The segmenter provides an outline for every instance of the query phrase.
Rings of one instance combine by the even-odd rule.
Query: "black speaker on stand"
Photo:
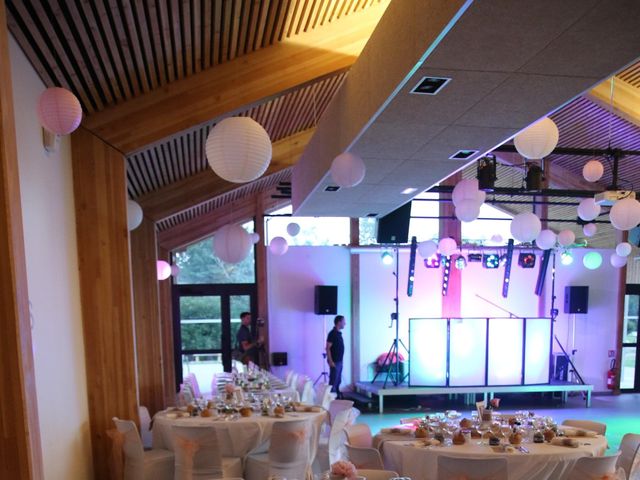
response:
[[[320,315],[325,315],[329,314],[333,315],[337,314],[337,286],[317,285],[315,286],[314,307],[314,313]]]
[[[565,286],[564,305],[564,313],[577,314],[584,314],[588,313],[588,308],[589,286]]]

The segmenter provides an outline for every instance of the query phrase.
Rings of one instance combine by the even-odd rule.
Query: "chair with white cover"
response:
[[[149,451],[152,447],[152,433],[150,428],[151,426],[151,420],[149,412],[146,406],[138,406],[139,413],[140,425],[140,434],[144,449]]]
[[[456,480],[463,478],[466,480],[507,480],[507,460],[504,458],[470,458],[452,457],[441,455],[438,458],[438,480]]]
[[[124,455],[124,470],[122,478],[125,480],[173,480],[174,476],[174,453],[168,450],[156,449],[145,451],[135,423],[129,420],[122,420],[114,417],[113,421],[117,430],[112,431],[112,438],[114,446],[114,450],[117,454],[119,449]]]
[[[629,480],[640,480],[640,434],[628,433],[624,435],[620,444],[620,456],[618,462],[618,466],[623,468]]]
[[[355,424],[353,425],[348,425],[345,430],[346,430],[347,441],[351,446],[361,448],[370,448],[373,446],[373,442],[372,433],[370,427],[366,424]]]
[[[298,377],[299,377],[298,373],[294,372],[293,373],[290,378],[290,384],[289,382],[288,386],[295,390],[297,389]]]
[[[356,475],[359,477],[363,477],[367,480],[389,480],[398,477],[398,473],[393,471],[385,470],[378,470],[358,469]]]
[[[308,420],[295,420],[275,422],[272,429],[269,449],[267,453],[257,454],[251,454],[245,457],[245,479],[250,480],[264,480],[273,475],[293,479],[305,479],[310,471],[310,443],[311,428]]]
[[[562,426],[572,427],[578,429],[586,430],[595,432],[601,435],[605,435],[606,431],[607,425],[603,423],[594,421],[586,420],[567,419],[562,422]]]
[[[338,413],[342,411],[350,411],[354,404],[354,402],[349,400],[332,400],[329,406],[329,413],[330,423],[333,424],[334,420]]]
[[[302,403],[309,404],[313,405],[315,401],[315,393],[313,388],[313,384],[311,380],[307,378],[304,384],[300,397]]]
[[[299,375],[296,381],[296,384],[293,386],[298,393],[299,393],[300,397],[302,397],[303,391],[305,384],[309,379],[308,376],[304,375]]]
[[[329,410],[329,407],[332,400],[335,400],[336,394],[331,392],[331,385],[324,383],[320,383],[317,388],[316,393],[316,404],[322,407],[326,410]]]
[[[289,369],[285,374],[285,376],[283,380],[285,385],[290,386],[291,384],[291,378],[294,373],[295,372],[291,369]]]
[[[615,469],[620,455],[620,450],[613,455],[594,457],[580,457],[567,477],[568,480],[626,480],[626,475],[623,468]]]
[[[173,425],[172,430],[175,454],[175,480],[207,479],[221,479],[225,477],[243,477],[241,458],[223,458],[221,454],[221,446],[215,429],[207,426],[181,426]]]
[[[337,413],[331,425],[328,438],[321,438],[313,466],[314,473],[321,473],[328,470],[332,464],[340,460],[346,460],[347,456],[346,447],[346,433],[345,429],[347,425],[350,413],[350,408]]]
[[[189,373],[185,379],[185,383],[187,383],[191,386],[194,393],[194,396],[197,398],[201,397],[201,393],[198,380],[194,373]]]
[[[383,470],[384,468],[383,462],[380,453],[377,449],[370,447],[356,447],[349,444],[345,444],[348,460],[358,469]]]

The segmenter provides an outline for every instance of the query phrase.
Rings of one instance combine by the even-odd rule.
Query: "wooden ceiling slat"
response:
[[[259,16],[257,25],[257,29],[255,35],[254,43],[253,47],[254,51],[262,48],[263,46],[264,34],[267,18],[270,2],[270,0],[262,0],[260,7]]]
[[[290,0],[280,0],[278,8],[278,15],[276,24],[274,27],[274,34],[273,41],[278,42],[282,40],[284,33],[285,26],[289,8]]]
[[[193,43],[191,23],[192,17],[191,18],[190,0],[182,0],[181,4],[181,19],[183,48],[183,59],[185,66],[185,76],[189,76],[193,71],[193,52],[192,47]]]
[[[146,92],[159,86],[158,79],[156,74],[155,61],[151,46],[151,37],[147,34],[150,30],[144,9],[144,5],[140,0],[134,2],[127,2],[124,6],[124,16],[126,20],[126,26],[128,33],[128,37],[132,43],[138,70],[142,81],[143,89]]]
[[[229,49],[228,60],[234,60],[238,54],[238,43],[240,26],[241,22],[241,18],[243,14],[242,2],[238,0],[233,1],[233,7],[232,18],[229,33],[230,40]]]
[[[212,64],[217,65],[221,62],[222,26],[222,1],[218,1],[214,3],[214,21],[213,23],[214,27],[213,32],[214,36],[214,40],[212,46],[213,54]]]
[[[208,1],[205,1],[203,7],[201,26],[202,26],[202,69],[208,69],[212,63],[212,58],[211,49],[213,41],[212,30],[212,2]]]
[[[144,12],[147,25],[150,33],[149,42],[151,50],[150,57],[152,60],[152,65],[149,67],[154,69],[156,75],[158,86],[164,86],[167,82],[167,74],[165,57],[161,32],[161,26],[158,22],[159,18],[159,11],[154,0],[149,0],[145,2],[141,0],[137,0],[138,8],[138,12]]]
[[[332,10],[332,7],[336,0],[326,0],[326,4],[324,10],[320,19],[320,23],[321,27],[324,23],[329,21],[329,17]]]
[[[156,7],[156,14],[158,25],[158,32],[161,42],[159,45],[164,57],[164,61],[166,77],[168,83],[173,82],[176,78],[176,67],[174,57],[174,51],[172,41],[171,23],[169,19],[169,12],[166,4],[164,0],[153,0],[154,4]]]
[[[247,53],[253,52],[255,49],[255,45],[256,31],[260,13],[261,0],[252,0],[252,3],[250,21],[248,28],[247,37],[244,52]]]
[[[268,13],[265,28],[263,41],[262,43],[263,47],[270,45],[272,45],[276,38],[276,26],[279,14],[280,16],[279,6],[281,2],[277,1],[275,2],[271,2]]]
[[[171,8],[168,10],[169,18],[169,33],[172,42],[172,46],[175,65],[175,80],[182,79],[185,75],[185,68],[183,52],[182,31],[181,25],[180,8],[178,1],[171,1],[170,4]]]
[[[237,48],[236,55],[239,56],[246,54],[246,46],[249,29],[250,28],[251,10],[253,6],[252,1],[248,1],[243,3],[242,9],[239,21],[238,33]]]
[[[119,49],[123,58],[132,87],[133,95],[137,96],[144,92],[150,90],[146,84],[146,75],[140,75],[141,72],[138,69],[136,63],[141,64],[141,59],[134,58],[136,54],[132,50],[137,48],[137,42],[133,42],[129,37],[129,33],[126,26],[126,21],[122,16],[116,0],[110,0],[109,10],[105,12],[110,15],[110,20],[115,31]],[[129,10],[126,6],[124,10]]]
[[[306,0],[292,0],[289,6],[287,14],[285,32],[285,37],[289,37],[293,35],[295,26],[295,20],[297,17],[297,12],[301,7],[300,3]]]
[[[315,29],[318,25],[325,3],[325,0],[316,0],[317,6],[317,7],[311,23],[309,28]]]
[[[192,16],[193,26],[192,30],[193,52],[193,73],[199,73],[203,67],[203,52],[202,38],[203,28],[202,24],[205,19],[205,16],[202,11],[200,1],[197,0],[193,2]]]
[[[231,26],[232,22],[233,6],[233,0],[224,0],[223,7],[223,20],[222,39],[221,62],[226,62],[229,58],[230,33],[232,29]]]
[[[298,11],[298,15],[296,17],[294,25],[294,29],[293,34],[296,35],[300,34],[303,30],[303,27],[309,5],[310,0],[301,0],[301,5]]]

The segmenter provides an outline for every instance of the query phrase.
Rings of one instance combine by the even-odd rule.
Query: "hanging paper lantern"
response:
[[[300,231],[300,227],[298,223],[293,222],[288,224],[286,228],[287,232],[291,237],[295,237]]]
[[[590,223],[583,226],[583,232],[585,236],[590,237],[594,236],[597,232],[597,225],[593,223]]]
[[[170,277],[172,272],[171,265],[167,262],[163,260],[159,260],[156,262],[157,270],[157,279],[161,281],[166,279]]]
[[[452,202],[457,207],[462,201],[468,200],[472,201],[478,205],[478,207],[486,200],[486,192],[479,190],[479,184],[477,179],[463,179],[457,183],[452,192]]]
[[[610,262],[612,266],[616,268],[620,268],[625,266],[627,262],[627,257],[622,257],[615,253],[612,253],[610,257]]]
[[[447,237],[440,240],[438,244],[438,249],[440,253],[445,256],[450,256],[454,254],[458,249],[456,241],[453,238]]]
[[[455,214],[458,219],[463,222],[471,222],[477,219],[480,213],[480,204],[473,200],[465,199],[460,202],[455,208]]]
[[[417,249],[419,254],[422,258],[427,259],[436,253],[438,249],[438,245],[434,241],[430,240],[429,241],[425,241],[418,243]]]
[[[630,243],[626,242],[620,242],[616,247],[615,251],[618,256],[622,257],[626,257],[630,255],[632,251],[632,246]]]
[[[558,236],[557,236],[559,244],[566,247],[572,245],[575,241],[575,235],[573,231],[567,229],[560,232],[559,232]]]
[[[577,208],[578,217],[585,221],[590,221],[596,219],[599,215],[601,211],[601,206],[595,202],[594,198],[586,198],[581,200]]]
[[[252,119],[247,117],[230,117],[219,122],[210,132],[206,142],[206,155],[210,166],[217,175],[230,182],[239,183],[245,183],[255,180],[265,172],[272,158],[272,145],[268,134],[263,127]]]
[[[603,261],[602,257],[600,253],[593,251],[595,252],[590,252],[586,254],[583,258],[583,264],[587,269],[594,270],[600,267]]]
[[[502,235],[498,234],[495,234],[491,236],[490,241],[496,243],[503,243],[503,239]]]
[[[330,168],[330,173],[333,180],[338,186],[347,188],[356,186],[361,183],[365,176],[366,171],[366,167],[362,159],[358,156],[350,152],[346,152],[340,154],[334,158]]]
[[[515,136],[514,141],[515,147],[519,154],[528,159],[542,159],[551,153],[558,144],[559,136],[559,132],[555,123],[547,117],[545,117],[527,128]]]
[[[633,198],[627,197],[616,202],[611,209],[609,213],[611,223],[617,230],[629,230],[636,227],[640,222],[640,203]]]
[[[513,218],[510,226],[510,230],[513,238],[521,242],[532,242],[537,237],[541,230],[541,221],[535,214],[528,212],[524,213],[520,213]]]
[[[250,234],[250,239],[252,244],[256,244],[260,241],[260,237],[259,234],[254,232]]]
[[[285,238],[278,236],[271,239],[270,243],[269,248],[272,254],[280,256],[285,254],[288,250],[289,246]]]
[[[80,125],[82,118],[82,109],[79,101],[73,93],[63,88],[55,87],[51,87],[46,89],[40,96],[38,101],[37,112],[40,122],[45,129],[58,135],[67,135],[73,132]]]
[[[222,227],[213,235],[213,251],[216,256],[226,263],[235,264],[240,262],[246,258],[250,251],[252,243],[249,235],[247,231],[239,225],[230,224]]]
[[[180,273],[180,267],[176,264],[172,264],[171,267],[171,275],[174,277],[178,277]]]
[[[543,250],[547,250],[555,247],[556,242],[557,238],[556,234],[552,230],[546,229],[541,231],[538,235],[535,240],[537,247]]]
[[[597,160],[591,160],[585,164],[583,168],[583,176],[587,181],[591,182],[595,182],[601,179],[604,172],[604,168],[601,162]]]
[[[138,203],[134,201],[129,199],[127,203],[127,218],[128,230],[131,231],[135,229],[142,223],[143,217],[143,213],[142,209]]]

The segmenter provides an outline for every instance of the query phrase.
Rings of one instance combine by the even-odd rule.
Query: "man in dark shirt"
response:
[[[331,391],[336,393],[338,399],[343,398],[339,388],[341,381],[344,351],[344,344],[341,331],[347,325],[343,315],[337,315],[334,320],[334,327],[329,333],[326,342],[326,349],[327,359],[330,369],[329,382],[332,387]]]
[[[250,327],[251,325],[251,314],[248,312],[242,312],[240,316],[241,324],[236,334],[237,348],[240,353],[240,360],[246,364],[250,361],[256,364],[258,363],[258,350],[261,345],[261,339],[255,340],[251,333]]]

